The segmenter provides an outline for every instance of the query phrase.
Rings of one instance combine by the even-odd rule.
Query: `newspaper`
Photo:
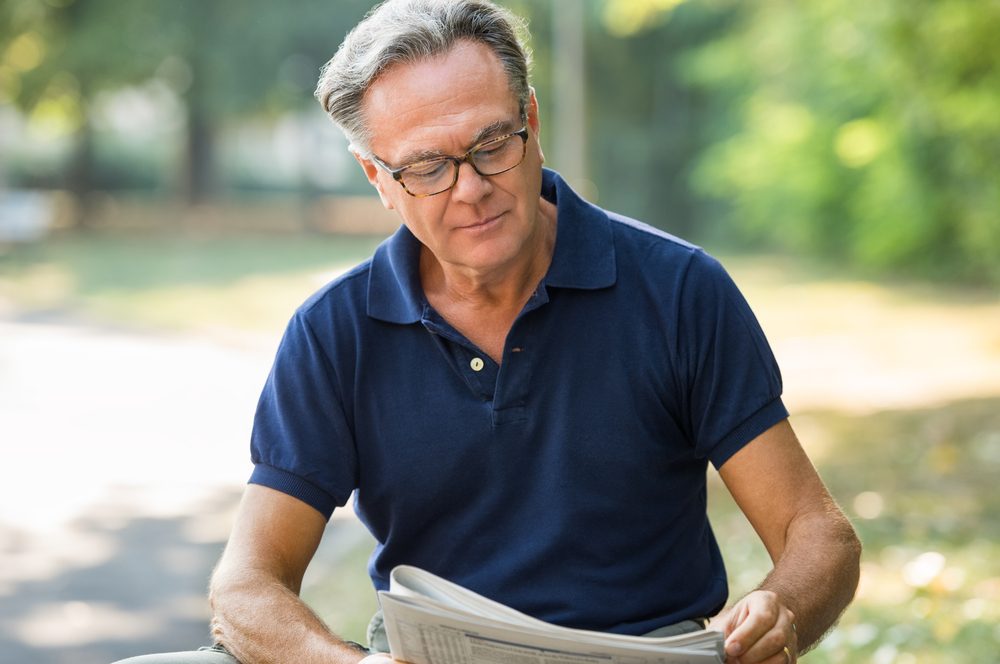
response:
[[[725,661],[722,633],[705,630],[669,637],[638,637],[566,628],[538,620],[418,568],[398,565],[391,573],[390,590],[379,593],[390,650],[394,658],[414,664],[721,664]]]

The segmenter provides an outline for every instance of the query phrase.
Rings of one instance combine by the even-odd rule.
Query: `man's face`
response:
[[[497,57],[484,45],[463,40],[445,54],[412,64],[398,65],[385,72],[368,91],[364,100],[367,120],[372,133],[371,152],[395,169],[431,155],[461,156],[479,142],[521,129],[523,123],[516,98],[511,92],[506,73]],[[542,155],[537,138],[538,123],[537,108],[533,95],[526,112],[529,135],[524,162],[508,172],[483,178],[466,163],[460,167],[458,181],[451,190],[421,199],[408,194],[392,177],[369,160],[358,157],[371,183],[375,186],[385,207],[397,210],[407,226],[441,264],[486,274],[516,263],[535,247],[542,230],[539,215]]]

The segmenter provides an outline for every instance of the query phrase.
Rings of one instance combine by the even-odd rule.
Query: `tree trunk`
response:
[[[197,83],[194,83],[187,98],[186,153],[184,163],[184,172],[181,179],[184,198],[188,204],[195,205],[209,200],[215,192],[215,130],[209,114],[202,106]]]
[[[181,180],[183,197],[189,205],[196,205],[210,200],[216,191],[215,146],[216,130],[210,97],[212,83],[208,63],[209,56],[207,52],[212,42],[212,28],[216,23],[216,4],[211,2],[196,2],[193,6],[197,20],[192,24],[187,54],[187,61],[191,74],[191,83],[185,95],[186,109],[186,151]]]
[[[96,166],[94,133],[88,111],[85,106],[81,123],[74,136],[72,153],[64,174],[64,186],[74,202],[72,222],[74,226],[81,229],[92,229],[95,224],[93,204],[94,173]]]
[[[585,8],[576,0],[560,0],[552,3],[553,21],[553,81],[554,85],[553,104],[553,128],[554,166],[567,181],[585,196],[589,196],[586,185],[588,181],[585,86],[586,69],[584,36]]]

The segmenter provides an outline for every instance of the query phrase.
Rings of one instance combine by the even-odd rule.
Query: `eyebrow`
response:
[[[487,140],[515,131],[511,121],[497,120],[479,129],[473,137],[469,145],[469,149]],[[402,164],[397,168],[402,168],[419,162],[453,156],[438,150],[424,149],[406,153],[399,163]]]

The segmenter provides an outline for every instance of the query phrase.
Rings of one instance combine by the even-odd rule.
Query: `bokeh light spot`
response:
[[[866,491],[859,494],[854,498],[853,505],[854,511],[860,518],[869,520],[877,518],[882,514],[884,507],[884,500],[880,493],[872,491]]]

